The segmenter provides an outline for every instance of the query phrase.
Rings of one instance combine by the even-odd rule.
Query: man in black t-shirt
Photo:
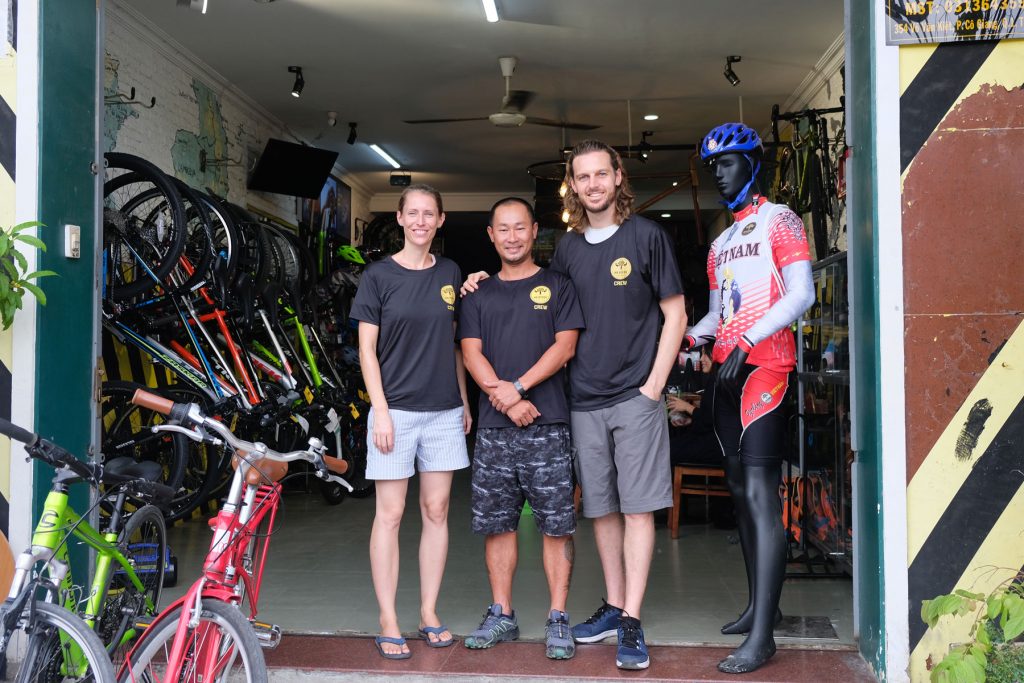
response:
[[[592,517],[608,598],[589,620],[572,628],[577,642],[596,642],[617,634],[616,665],[625,669],[647,669],[650,660],[639,618],[654,546],[653,511],[672,506],[667,419],[661,395],[685,331],[686,319],[682,283],[671,240],[660,226],[633,213],[633,197],[618,154],[607,144],[590,139],[576,144],[567,160],[565,205],[571,231],[559,242],[550,269],[568,275],[577,291],[586,322],[571,368],[572,437],[576,471],[582,490],[583,515]]]
[[[524,501],[529,501],[536,524],[543,535],[543,561],[551,595],[546,632],[546,656],[555,660],[572,658],[575,648],[565,607],[574,557],[575,516],[570,455],[569,412],[562,369],[574,353],[579,330],[585,326],[572,282],[566,276],[540,268],[533,262],[531,251],[538,229],[531,206],[519,198],[505,198],[494,205],[487,231],[503,263],[499,273],[485,282],[461,304],[459,333],[465,365],[481,389],[472,483],[473,531],[486,535],[485,553],[493,599],[479,628],[464,639],[470,649],[490,648],[499,642],[518,638],[519,631],[510,596],[517,557],[517,528]]]

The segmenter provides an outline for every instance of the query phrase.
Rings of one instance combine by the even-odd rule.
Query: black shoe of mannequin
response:
[[[717,668],[724,673],[735,674],[749,673],[763,666],[776,652],[776,646],[773,639],[762,646],[750,648],[751,652],[740,652],[746,649],[743,645],[719,663]]]
[[[753,610],[747,610],[738,619],[723,626],[719,631],[724,635],[743,635],[749,633],[753,620]],[[777,609],[775,623],[777,626],[781,621],[783,617],[781,609]]]

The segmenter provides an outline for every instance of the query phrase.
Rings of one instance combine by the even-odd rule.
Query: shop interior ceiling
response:
[[[771,105],[785,103],[844,28],[842,2],[797,0],[732,0],[716,2],[697,0],[497,0],[501,21],[488,23],[480,0],[208,0],[207,14],[177,6],[176,0],[117,0],[143,15],[309,142],[340,152],[339,162],[375,192],[389,192],[390,169],[367,145],[377,142],[411,172],[414,182],[430,182],[445,192],[532,192],[535,184],[525,170],[529,164],[558,158],[561,147],[590,135],[619,146],[630,143],[627,110],[632,113],[632,145],[640,144],[642,130],[653,131],[650,144],[694,144],[714,124],[740,119],[760,130],[769,125]],[[536,93],[524,112],[530,116],[599,125],[593,132],[534,125],[500,129],[487,120],[413,125],[405,120],[488,116],[500,109],[506,87],[497,61],[502,55],[519,58],[510,87]],[[672,173],[686,169],[689,152],[654,152],[646,163],[628,162],[633,174]],[[722,74],[728,54],[743,57],[733,68],[742,81],[734,88]],[[292,96],[292,65],[302,66],[305,83],[300,99]],[[651,194],[671,184],[662,178],[637,182],[640,192]],[[356,145],[348,145],[349,122],[358,122]],[[337,126],[329,127],[327,111],[337,111]],[[658,114],[657,121],[644,121],[645,114]]]

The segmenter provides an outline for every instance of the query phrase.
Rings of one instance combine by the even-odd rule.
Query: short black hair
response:
[[[497,209],[504,205],[517,203],[525,207],[528,213],[531,225],[537,222],[533,206],[527,201],[519,197],[509,196],[499,200],[491,207],[488,223],[489,226],[493,227],[495,213]]]

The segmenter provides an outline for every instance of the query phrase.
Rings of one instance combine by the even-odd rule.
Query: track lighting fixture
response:
[[[327,111],[327,124],[331,127],[335,127],[337,123],[337,112],[333,111]]]
[[[349,122],[349,133],[346,141],[348,145],[352,145],[356,142],[357,136],[357,130],[356,132],[357,122]]]
[[[301,94],[305,84],[302,71],[302,67],[298,66],[288,66],[288,72],[297,74],[291,92],[291,96],[298,98]]]
[[[208,0],[177,0],[176,5],[181,8],[192,9],[200,11],[204,15],[207,11]]]
[[[647,138],[654,135],[654,131],[642,131],[641,136],[641,141],[637,148],[639,152],[641,160],[647,160],[652,150],[652,146]]]
[[[732,86],[736,86],[741,82],[740,79],[733,70],[732,65],[741,61],[741,56],[735,55],[731,55],[726,57],[726,65],[723,73],[725,77]]]

